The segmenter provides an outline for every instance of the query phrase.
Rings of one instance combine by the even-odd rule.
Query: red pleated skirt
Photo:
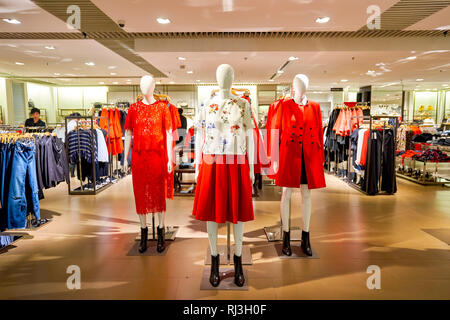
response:
[[[226,155],[203,155],[203,160],[199,170],[193,209],[193,214],[197,220],[221,223],[230,222],[235,224],[239,221],[244,222],[254,220],[253,204],[252,199],[252,189],[249,170],[249,165],[246,156]]]
[[[148,150],[136,151],[133,149],[131,163],[133,188],[137,214],[143,214],[165,212],[166,208],[167,168],[167,163],[164,151],[156,151]]]

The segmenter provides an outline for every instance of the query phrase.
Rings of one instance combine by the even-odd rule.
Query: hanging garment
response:
[[[165,102],[170,111],[172,128],[172,156],[173,161],[172,164],[175,168],[175,160],[174,149],[179,138],[177,129],[181,126],[181,122],[178,110],[175,106],[167,102]],[[168,174],[167,181],[167,186],[166,197],[169,199],[173,199],[174,195],[174,176],[175,170],[171,170],[173,171]]]
[[[137,214],[143,214],[161,212],[165,212],[166,208],[167,172],[167,160],[166,131],[171,130],[172,126],[170,112],[165,103],[161,102],[156,102],[148,106],[141,101],[131,105],[127,117],[125,125],[125,130],[130,130],[133,134],[133,150],[131,158],[132,179]]]
[[[251,116],[251,108],[248,102],[241,98],[222,100],[216,96],[207,101],[198,114],[196,120],[197,134],[204,135],[204,145],[200,146],[203,152],[202,162],[199,168],[193,211],[194,218],[204,221],[213,221],[219,223],[229,222],[233,223],[250,221],[254,219],[252,199],[252,189],[249,165],[247,155],[247,134],[253,134],[253,124]]]
[[[302,158],[305,163],[305,171],[309,189],[322,188],[326,186],[324,172],[324,154],[322,120],[320,106],[318,103],[309,100],[306,105],[300,106],[292,99],[283,101],[280,108],[281,112],[280,116],[275,127],[280,130],[281,135],[281,139],[279,161],[279,169],[276,176],[275,182],[278,186],[295,188],[299,188],[301,183],[302,167]]]
[[[268,112],[266,124],[265,149],[265,153],[267,157],[267,173],[268,178],[272,179],[276,179],[276,171],[274,167],[275,160],[278,160],[279,152],[279,146],[280,136],[279,131],[276,127],[277,122],[278,124],[278,119],[281,115],[280,110],[281,102],[285,99],[280,99],[270,105]],[[272,155],[274,155],[276,159],[272,159]]]

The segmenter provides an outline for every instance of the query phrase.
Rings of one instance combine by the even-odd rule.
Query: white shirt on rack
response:
[[[108,151],[104,134],[103,134],[102,130],[98,129],[96,129],[97,134],[98,160],[100,162],[108,162],[109,160],[108,155]]]

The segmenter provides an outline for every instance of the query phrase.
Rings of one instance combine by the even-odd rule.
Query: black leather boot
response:
[[[218,254],[215,256],[211,255],[211,269],[210,278],[209,280],[211,284],[213,287],[217,287],[220,283],[219,267],[220,263],[220,255]]]
[[[245,282],[245,278],[243,273],[242,262],[242,256],[237,257],[239,256],[234,255],[234,262],[235,276],[234,274],[235,280],[234,279],[235,284],[239,287],[241,287],[243,286]]]
[[[165,249],[165,242],[164,235],[165,237],[164,228],[157,227],[157,251],[158,253],[162,253]]]
[[[312,251],[310,241],[309,232],[302,231],[301,248],[305,255],[306,254],[308,256],[312,256]]]
[[[147,249],[148,233],[148,227],[144,228],[141,228],[141,238],[140,242],[139,251],[140,253],[144,253]]]
[[[287,232],[283,231],[283,245],[282,252],[284,255],[291,256],[292,254],[292,252],[290,244],[290,231]]]

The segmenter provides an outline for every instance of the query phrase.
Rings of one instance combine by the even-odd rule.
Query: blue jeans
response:
[[[7,207],[8,215],[8,228],[11,229],[26,228],[26,217],[28,212],[34,213],[36,219],[40,219],[38,188],[36,174],[35,151],[35,144],[32,142],[15,142],[12,161],[12,166]]]
[[[7,226],[7,202],[8,198],[10,181],[11,171],[12,158],[14,146],[9,144],[4,144],[0,143],[0,193],[1,191],[0,198],[1,207],[0,210],[0,231],[6,230]]]

